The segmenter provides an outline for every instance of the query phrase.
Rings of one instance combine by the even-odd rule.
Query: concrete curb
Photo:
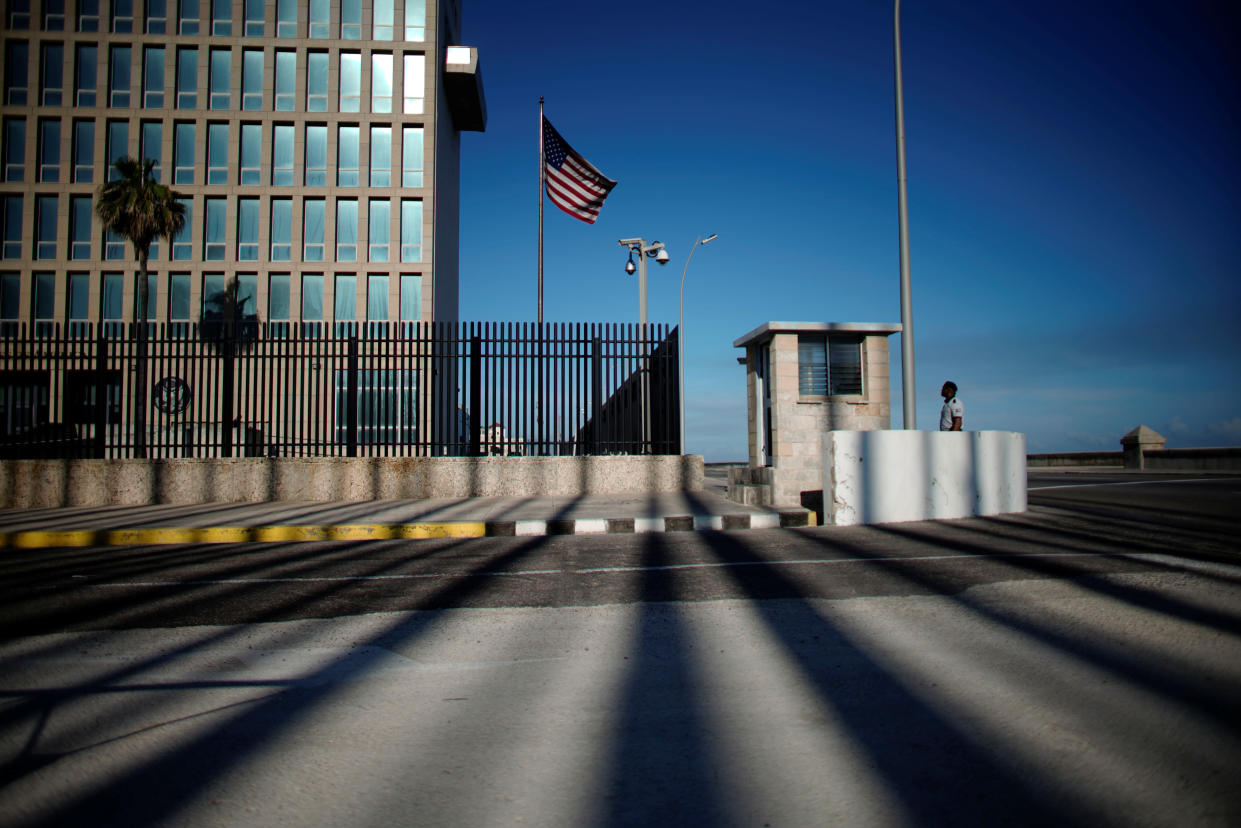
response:
[[[396,524],[372,523],[329,525],[297,525],[132,528],[0,532],[0,548],[15,549],[148,545],[381,540],[407,539],[507,537],[533,537],[555,535],[590,535],[786,528],[814,526],[814,513],[803,509],[790,509],[772,513],[618,518],[593,518],[533,520],[421,522]]]

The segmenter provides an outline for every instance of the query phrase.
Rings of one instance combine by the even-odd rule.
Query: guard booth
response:
[[[799,506],[822,510],[822,468],[821,435],[832,430],[877,430],[890,428],[890,370],[888,337],[901,331],[900,323],[776,322],[766,322],[733,342],[735,348],[745,348],[746,383],[748,430],[748,465],[730,470],[728,496],[735,501],[759,505]]]

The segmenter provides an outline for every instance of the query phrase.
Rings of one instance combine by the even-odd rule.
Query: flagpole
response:
[[[538,221],[538,252],[537,275],[537,320],[540,325],[543,321],[543,197],[545,185],[545,168],[543,127],[544,119],[543,110],[544,98],[540,95],[539,102],[539,198]]]

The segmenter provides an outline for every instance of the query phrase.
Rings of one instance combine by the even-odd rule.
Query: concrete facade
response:
[[[0,509],[35,509],[60,507],[296,501],[357,501],[459,497],[578,496],[588,494],[629,494],[699,491],[703,489],[703,460],[701,456],[581,456],[577,457],[391,458],[252,458],[152,460],[32,460],[0,461]]]
[[[836,430],[876,430],[890,427],[890,373],[888,336],[901,330],[900,324],[859,323],[768,322],[733,342],[734,347],[745,348],[748,437],[748,468],[730,471],[729,496],[741,502],[785,506],[807,505],[804,493],[820,491],[821,484],[821,443],[824,434]],[[802,371],[799,342],[822,337],[859,342],[861,353],[861,393],[843,394],[807,394],[802,387]]]
[[[853,525],[954,518],[1021,512],[1027,508],[1025,434],[995,431],[961,432],[933,432],[913,430],[879,431],[832,431],[823,439],[822,480],[825,525]]]

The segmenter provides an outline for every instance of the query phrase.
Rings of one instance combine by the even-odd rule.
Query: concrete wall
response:
[[[290,501],[354,501],[482,496],[573,496],[590,493],[643,493],[703,489],[703,458],[699,456],[603,456],[599,457],[371,458],[258,458],[142,460],[30,460],[0,461],[0,508],[48,508],[66,506],[88,506]]]
[[[823,436],[824,524],[849,525],[952,518],[1025,511],[1027,505],[1025,434],[994,431],[962,432],[895,431],[834,431]]]

